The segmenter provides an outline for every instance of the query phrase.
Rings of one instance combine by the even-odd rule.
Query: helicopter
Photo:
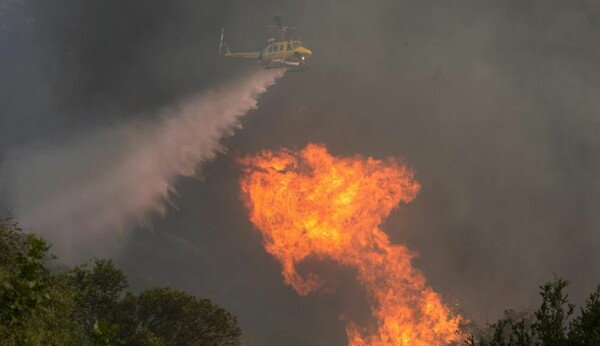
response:
[[[312,56],[312,51],[305,47],[301,39],[287,39],[287,34],[288,30],[295,30],[296,28],[283,25],[281,16],[274,16],[275,24],[268,26],[276,29],[276,37],[268,40],[266,45],[262,50],[254,52],[234,52],[226,45],[224,37],[224,27],[221,30],[219,54],[225,57],[241,58],[257,60],[259,63],[263,64],[265,68],[287,68],[297,70],[306,70],[308,59]]]

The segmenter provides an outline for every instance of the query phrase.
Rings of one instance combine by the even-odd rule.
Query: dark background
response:
[[[537,304],[536,286],[559,275],[571,280],[570,293],[578,303],[600,280],[600,67],[600,5],[594,1],[360,1],[356,0],[216,1],[31,0],[0,7],[0,161],[6,150],[35,143],[56,143],[68,135],[125,120],[142,118],[185,97],[234,78],[254,62],[224,60],[217,55],[219,29],[224,25],[231,48],[249,51],[263,46],[273,14],[281,14],[288,25],[298,26],[306,44],[314,51],[311,69],[304,73],[289,73],[260,100],[259,108],[242,119],[244,129],[224,142],[229,151],[203,167],[202,179],[178,180],[175,205],[165,218],[155,217],[150,227],[136,228],[120,247],[119,264],[133,279],[133,286],[170,285],[212,299],[238,316],[248,345],[345,345],[343,313],[364,320],[365,300],[350,273],[327,262],[317,269],[335,281],[336,291],[301,297],[283,284],[278,263],[263,251],[259,234],[251,227],[239,198],[236,156],[279,147],[301,148],[309,142],[325,143],[334,155],[402,156],[415,172],[424,189],[414,202],[397,210],[383,226],[394,242],[401,242],[421,254],[414,264],[424,272],[430,284],[467,317],[479,323],[498,317],[504,308],[522,308]]]

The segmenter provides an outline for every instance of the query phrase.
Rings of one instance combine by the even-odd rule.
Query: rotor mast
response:
[[[298,28],[294,27],[284,26],[282,23],[282,17],[280,16],[274,16],[275,25],[269,25],[270,28],[275,28],[276,30],[276,40],[281,41],[285,41],[287,38],[287,34],[288,30],[295,30]]]

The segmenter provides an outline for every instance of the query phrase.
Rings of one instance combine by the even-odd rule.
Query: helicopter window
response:
[[[293,50],[292,45],[293,44],[288,43],[287,46],[287,50],[289,51]]]
[[[268,50],[269,53],[272,53],[274,50],[274,46],[270,46]]]
[[[298,41],[294,42],[293,45],[294,49],[301,47],[302,47],[302,43]]]
[[[279,46],[273,46],[273,51],[276,52],[279,50]]]

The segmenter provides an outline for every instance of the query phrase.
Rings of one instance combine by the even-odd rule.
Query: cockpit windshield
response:
[[[293,44],[293,48],[295,49],[301,47],[303,47],[302,43],[299,41],[294,41]]]

